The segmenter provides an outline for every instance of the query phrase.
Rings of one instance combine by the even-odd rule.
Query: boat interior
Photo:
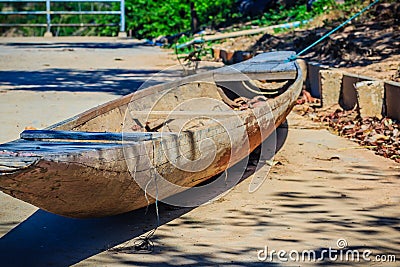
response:
[[[162,90],[148,94],[140,92],[131,95],[128,101],[120,100],[120,104],[111,109],[107,106],[97,108],[94,115],[92,111],[70,122],[56,126],[52,130],[88,132],[112,132],[116,133],[143,132],[179,132],[201,126],[205,127],[219,118],[249,112],[256,107],[267,104],[269,99],[277,97],[291,86],[291,80],[266,81],[252,80],[245,81],[203,82],[197,81],[177,86],[170,89]]]
[[[20,139],[0,145],[0,172],[14,171],[16,167],[26,166],[24,156],[29,163],[36,157],[45,154],[55,154],[97,149],[103,149],[109,146],[114,146],[121,143],[122,139],[133,141],[150,140],[157,137],[162,132],[178,133],[183,131],[206,127],[218,122],[221,118],[243,114],[265,105],[277,98],[291,86],[297,77],[295,64],[291,64],[289,69],[276,76],[271,69],[266,77],[263,72],[243,78],[243,73],[224,72],[218,76],[214,73],[211,80],[206,78],[198,77],[187,77],[175,82],[157,85],[136,92],[104,104],[42,130],[34,129],[28,129],[21,133]],[[15,164],[8,164],[16,157],[20,157],[23,162]]]

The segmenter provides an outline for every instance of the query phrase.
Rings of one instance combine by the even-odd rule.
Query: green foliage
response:
[[[297,4],[290,8],[286,8],[285,6],[281,5],[274,9],[269,10],[260,16],[250,21],[240,29],[247,29],[253,26],[267,26],[296,21],[307,21],[319,15],[331,12],[333,10],[339,10],[344,11],[346,17],[350,15],[356,9],[365,5],[362,0],[349,0],[344,2],[346,3],[339,5],[333,0],[321,0],[314,2],[312,10],[308,11],[307,10],[306,4]],[[287,28],[277,28],[274,30],[275,34],[292,30]],[[195,48],[187,47],[177,52],[184,53],[189,53]],[[178,40],[178,44],[184,43],[190,41],[190,38],[186,37]],[[216,44],[216,42],[208,42],[205,46],[206,49]]]
[[[329,11],[333,8],[335,4],[335,0],[320,0],[313,3],[313,8],[311,11],[307,11],[306,5],[304,4],[294,6],[290,8],[285,8],[284,6],[280,6],[277,10],[270,10],[264,14],[260,20],[263,25],[269,25],[283,23],[293,21],[301,21],[308,20],[312,18],[317,15],[325,13]]]
[[[134,1],[126,1],[126,12],[127,28],[133,31],[134,36],[138,38],[147,38],[156,37],[162,35],[177,33],[183,30],[188,30],[190,27],[190,8],[189,4],[178,0],[162,1],[153,1],[138,0]]]
[[[307,20],[319,14],[328,12],[334,8],[339,8],[347,12],[354,12],[354,6],[360,6],[364,2],[360,0],[346,0],[345,4],[338,6],[334,0],[321,0],[314,2],[312,11],[308,12],[303,0],[290,9],[278,5],[275,9],[271,10],[256,18],[245,18],[237,10],[237,0],[171,0],[167,1],[151,0],[125,0],[126,16],[126,29],[132,33],[133,37],[140,38],[155,38],[162,35],[172,35],[184,32],[189,32],[191,28],[191,15],[190,4],[192,1],[201,26],[214,27],[229,25],[233,23],[251,21],[246,27],[257,26],[265,26],[299,20]],[[52,15],[52,23],[88,23],[111,24],[119,24],[120,19],[118,15]],[[89,27],[52,27],[53,35],[96,35],[117,36],[119,29],[117,25],[97,28]],[[64,10],[68,11],[77,10],[120,10],[119,3],[57,2],[52,2],[52,10]],[[15,16],[0,16],[0,23],[46,23],[45,15]],[[45,10],[45,3],[20,3],[0,4],[0,8],[8,10]],[[24,35],[43,35],[45,28],[22,28]],[[182,38],[179,43],[185,42]],[[3,28],[2,32],[8,30]]]
[[[154,38],[163,35],[173,35],[181,32],[185,32],[191,30],[191,21],[190,0],[183,1],[179,0],[160,1],[154,0],[125,0],[126,12],[126,20],[127,30],[132,32],[132,35],[137,38]],[[193,0],[194,7],[198,16],[200,25],[210,25],[214,26],[225,22],[238,15],[231,11],[234,5],[234,0]],[[105,34],[115,34],[115,29],[111,28],[107,28],[100,33]],[[108,21],[111,16],[100,18],[100,22]]]

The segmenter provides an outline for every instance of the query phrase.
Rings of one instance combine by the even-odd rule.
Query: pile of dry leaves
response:
[[[313,120],[325,123],[333,133],[347,138],[358,143],[363,147],[374,150],[377,154],[394,160],[400,164],[400,122],[387,118],[380,119],[375,117],[371,117],[361,118],[357,110],[346,111],[342,109],[337,105],[331,107],[327,109],[317,110],[305,104],[306,105],[296,111],[301,111],[301,115],[305,115],[313,119]]]

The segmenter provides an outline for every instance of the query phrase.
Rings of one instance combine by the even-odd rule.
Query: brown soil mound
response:
[[[316,61],[334,67],[338,67],[345,68],[365,66],[386,60],[393,57],[400,55],[400,3],[384,3],[376,6],[368,13],[333,34],[320,43],[303,54],[303,58],[309,61]],[[345,20],[342,17],[341,20],[327,23],[324,26],[306,30],[300,30],[275,35],[265,34],[248,50],[254,51],[293,50],[298,52],[310,45]],[[379,77],[400,81],[400,73],[397,73],[400,66],[396,57],[389,68],[392,71],[390,77]]]

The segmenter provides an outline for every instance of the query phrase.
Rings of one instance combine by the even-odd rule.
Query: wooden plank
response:
[[[0,145],[0,150],[3,150],[15,152],[26,152],[33,153],[37,155],[41,156],[45,154],[54,154],[58,155],[61,153],[70,153],[79,152],[91,150],[122,147],[122,144],[117,142],[111,143],[88,142],[80,141],[82,142],[56,141],[50,140],[48,139],[44,141],[36,140],[27,140],[21,139],[16,141],[3,144]]]
[[[296,72],[286,73],[282,72],[270,73],[256,73],[242,72],[243,75],[238,74],[238,72],[234,71],[231,72],[219,73],[214,74],[215,83],[216,82],[238,81],[257,80],[284,80],[295,79],[297,74]]]
[[[24,156],[4,155],[0,155],[0,172],[6,173],[11,172],[18,170],[20,170],[28,167],[38,161],[41,157],[37,156]]]
[[[288,61],[288,59],[292,56],[297,54],[293,51],[274,51],[276,52],[272,52],[264,53],[260,54],[255,57],[243,62],[238,64],[245,64],[258,62],[257,63],[269,63],[273,62],[282,64],[283,63],[291,64],[296,69],[296,65],[295,61]],[[236,65],[232,65],[234,66],[238,65],[237,63]]]
[[[18,164],[22,164],[27,162],[31,162],[36,160],[40,158],[41,157],[35,156],[28,156],[30,157],[24,156],[10,156],[4,157],[0,157],[0,164],[8,165],[13,163]]]
[[[307,21],[296,21],[294,22],[286,23],[282,24],[269,26],[265,27],[261,27],[256,29],[250,29],[231,32],[225,33],[218,33],[214,35],[208,35],[200,37],[198,37],[190,41],[183,44],[177,46],[178,49],[186,47],[194,44],[201,43],[209,41],[221,40],[222,39],[233,38],[248,35],[252,35],[270,31],[271,33],[274,29],[281,28],[288,28],[297,27],[304,23],[309,22]]]
[[[158,111],[151,110],[147,111],[130,111],[130,115],[134,118],[138,118],[157,119],[162,118],[166,119],[167,118],[171,119],[174,118],[204,118],[211,117],[209,118],[218,117],[224,117],[237,116],[244,112],[242,111],[235,111],[231,110],[219,111],[206,111],[208,110],[200,111]]]
[[[240,37],[241,36],[252,35],[270,31],[272,32],[274,29],[283,28],[287,28],[298,27],[298,26],[307,21],[296,21],[294,22],[286,23],[282,24],[263,27],[258,28],[254,29],[250,29],[237,31],[225,33],[221,33],[213,35],[209,35],[201,38],[205,41],[212,41],[230,38]]]
[[[20,161],[14,160],[16,161],[4,162],[0,162],[0,166],[10,168],[22,168],[30,165],[35,162],[35,160],[27,161]]]
[[[262,62],[258,62],[258,58],[256,62],[245,62],[234,65],[234,67],[225,67],[218,70],[214,72],[214,78],[216,82],[227,81],[259,80],[286,80],[295,79],[297,75],[297,70],[293,62],[275,61]]]
[[[2,166],[0,163],[0,173],[1,171],[0,175],[13,172],[19,169],[14,167]]]
[[[21,139],[32,140],[46,140],[55,139],[82,140],[96,140],[119,141],[144,141],[153,139],[161,136],[161,133],[151,133],[141,132],[123,133],[101,132],[90,132],[68,131],[39,130],[24,130],[20,135]]]

